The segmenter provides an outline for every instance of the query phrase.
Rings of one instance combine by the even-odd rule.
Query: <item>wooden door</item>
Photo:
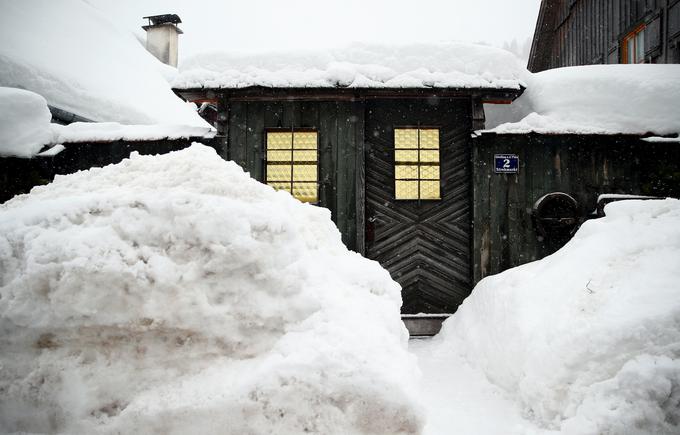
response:
[[[428,313],[452,313],[470,292],[472,283],[471,250],[471,218],[470,101],[465,99],[437,99],[423,100],[382,100],[368,101],[365,114],[366,256],[380,262],[401,285],[403,302],[402,314]],[[439,134],[439,156],[440,200],[401,200],[395,198],[395,129],[403,127],[437,129]]]

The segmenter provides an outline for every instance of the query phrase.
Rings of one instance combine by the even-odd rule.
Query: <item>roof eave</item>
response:
[[[328,100],[351,99],[356,100],[382,98],[429,98],[434,97],[441,98],[450,97],[479,98],[486,103],[510,103],[522,95],[525,89],[521,84],[518,88],[380,88],[316,87],[282,88],[258,86],[253,86],[241,88],[207,88],[203,87],[180,89],[175,87],[174,92],[186,101],[196,102],[217,101],[220,97],[229,99],[248,100]]]

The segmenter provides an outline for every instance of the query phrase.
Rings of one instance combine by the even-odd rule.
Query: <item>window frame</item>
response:
[[[645,38],[646,26],[645,24],[640,24],[631,31],[625,34],[621,41],[622,51],[622,56],[623,64],[638,64],[647,63],[645,55],[644,38]],[[638,52],[638,39],[641,35],[643,43],[642,41],[643,50],[640,59],[637,58]],[[633,58],[631,63],[629,57],[632,53]]]
[[[320,175],[319,130],[313,127],[269,127],[264,129],[264,142],[263,147],[264,151],[263,164],[264,162],[263,176],[263,183],[273,188],[269,183],[267,175],[269,163],[268,156],[268,137],[269,133],[291,133],[291,140],[294,141],[294,133],[316,133],[316,146],[315,150],[316,164],[316,182],[311,182],[299,181],[298,183],[316,184],[316,201],[304,201],[294,195],[293,188],[295,183],[294,174],[295,161],[292,154],[290,163],[291,171],[290,190],[289,194],[296,199],[302,202],[314,205],[319,205],[320,201],[320,186],[321,188]],[[291,141],[291,153],[296,149]],[[273,183],[286,183],[286,181],[270,181]],[[283,189],[274,189],[278,191]],[[312,151],[308,149],[305,151]]]
[[[392,151],[393,183],[394,194],[393,196],[395,201],[413,201],[417,202],[424,201],[442,201],[443,197],[442,192],[442,144],[441,139],[442,127],[439,125],[393,125],[392,139],[393,143]],[[396,154],[396,150],[408,150],[408,148],[397,148],[395,139],[396,135],[396,131],[402,129],[413,129],[418,130],[418,142],[417,146],[418,154],[418,161],[410,164],[398,164]],[[435,165],[422,165],[420,158],[420,130],[437,130],[439,140],[437,145],[438,159]],[[397,198],[397,193],[396,189],[397,181],[418,181],[418,198]],[[439,198],[421,198],[420,185],[420,181],[437,181],[439,184]],[[412,179],[397,178],[396,169],[398,165],[403,166],[418,166],[419,169],[418,178]],[[420,166],[437,166],[439,174],[437,180],[429,179],[424,179],[420,177]]]

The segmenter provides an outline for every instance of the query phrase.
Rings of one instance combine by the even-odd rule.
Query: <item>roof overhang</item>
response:
[[[199,103],[216,101],[221,98],[232,100],[265,101],[288,100],[323,101],[407,98],[479,98],[483,103],[504,104],[509,104],[520,96],[525,88],[450,88],[276,88],[255,86],[235,89],[231,88],[206,88],[174,89],[174,92],[187,101]]]

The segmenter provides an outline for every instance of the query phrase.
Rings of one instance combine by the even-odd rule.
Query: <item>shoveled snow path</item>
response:
[[[524,435],[544,433],[521,416],[520,410],[514,402],[506,398],[502,390],[488,381],[481,371],[473,367],[453,351],[442,349],[438,339],[412,339],[409,343],[409,350],[417,357],[422,374],[422,398],[428,415],[424,435],[486,435],[511,434]]]

